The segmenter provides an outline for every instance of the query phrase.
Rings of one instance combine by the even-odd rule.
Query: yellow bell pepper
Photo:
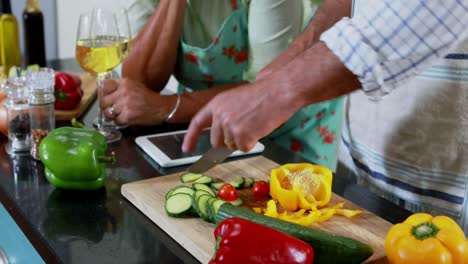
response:
[[[295,211],[299,209],[314,210],[327,205],[331,198],[332,174],[331,170],[323,166],[304,163],[298,163],[294,164],[287,164],[271,171],[270,184],[270,193],[273,198],[280,203],[283,208],[289,211]]]
[[[464,233],[454,220],[445,216],[439,216],[433,217],[429,214],[421,213],[415,213],[409,217],[402,223],[394,225],[387,234],[385,244],[386,251],[389,262],[393,264],[398,264],[402,263],[409,264],[429,263],[434,264],[459,264],[468,263],[468,243]]]
[[[341,209],[345,203],[339,203],[335,205],[331,208],[327,208],[319,210],[312,211],[308,211],[301,209],[296,212],[292,213],[285,211],[278,213],[276,203],[274,200],[268,200],[266,209],[258,208],[252,208],[257,212],[263,211],[265,216],[283,220],[305,226],[309,226],[313,223],[322,222],[326,221],[334,215],[341,215],[349,217],[353,216],[360,213],[362,211],[356,210]]]

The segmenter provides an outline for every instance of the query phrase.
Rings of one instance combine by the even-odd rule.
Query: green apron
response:
[[[216,37],[207,47],[197,47],[189,45],[182,40],[179,49],[175,74],[176,78],[185,86],[194,91],[206,89],[210,87],[239,82],[243,81],[243,75],[248,65],[248,5],[241,0],[231,0],[233,12],[224,22],[220,28]],[[337,155],[337,145],[340,135],[343,98],[311,105],[300,110],[284,124],[269,135],[270,138],[280,145],[299,154],[314,163],[324,165],[335,171]],[[179,94],[183,88],[179,86]]]

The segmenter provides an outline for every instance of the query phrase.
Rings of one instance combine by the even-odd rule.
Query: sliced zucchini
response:
[[[220,207],[224,204],[227,203],[227,202],[223,200],[218,199],[212,204],[211,208],[213,215],[214,218],[218,212]]]
[[[248,188],[252,187],[254,185],[255,181],[255,179],[251,177],[246,179],[245,178],[245,182],[243,187]]]
[[[168,215],[174,217],[180,217],[185,216],[189,213],[192,208],[192,196],[188,194],[184,193],[177,193],[179,194],[174,194],[168,197],[165,202],[165,210]]]
[[[180,180],[181,178],[181,182],[186,183],[188,183],[195,182],[195,181],[205,175],[201,174],[195,173],[187,173],[182,175],[181,174]]]
[[[213,209],[213,205],[218,199],[214,197],[210,197],[206,202],[207,213],[208,219],[209,222],[214,223],[214,217],[215,215]]]
[[[239,206],[243,204],[243,200],[240,198],[235,199],[237,200],[231,201],[226,201],[228,202],[235,206]]]
[[[192,198],[192,206],[195,211],[199,216],[200,214],[200,213],[197,202],[200,196],[206,195],[210,197],[212,197],[211,194],[207,193],[206,191],[200,190],[196,190]]]
[[[208,215],[207,201],[211,198],[214,198],[208,195],[201,195],[197,200],[196,204],[197,204],[198,211],[201,218],[206,221],[210,222]]]
[[[205,191],[210,194],[214,197],[216,197],[216,194],[208,185],[200,183],[194,183],[193,186],[193,188],[197,190],[201,190]]]
[[[245,182],[245,178],[243,177],[236,179],[229,182],[232,185],[237,189],[241,189],[243,186]]]
[[[192,196],[193,196],[195,190],[192,188],[188,186],[183,185],[179,185],[174,187],[167,192],[165,197],[166,199],[170,196],[174,194],[181,193],[186,193]]]
[[[199,197],[203,195],[209,195],[211,197],[213,196],[209,193],[203,190],[195,190],[194,194],[193,195],[193,201],[196,202]]]
[[[196,183],[211,184],[213,182],[213,178],[209,176],[203,175],[203,176],[194,181],[194,183]]]
[[[215,190],[216,192],[220,189],[223,184],[225,184],[224,182],[221,182],[217,183],[213,183],[211,184],[211,188]]]

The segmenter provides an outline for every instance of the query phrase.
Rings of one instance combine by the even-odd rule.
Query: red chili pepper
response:
[[[275,264],[286,263],[290,264],[299,263],[313,263],[314,257],[314,250],[309,244],[299,239],[277,230],[240,218],[229,218],[222,221],[217,227],[214,232],[216,243],[216,249],[215,256],[210,260],[209,264],[223,264],[240,263],[244,264],[257,263],[264,263]]]
[[[79,104],[81,100],[83,93],[81,86],[81,80],[78,76],[68,73],[64,72],[60,72],[55,74],[55,93],[54,91],[55,99],[55,106],[54,104],[55,109],[66,110],[71,110],[76,108]]]

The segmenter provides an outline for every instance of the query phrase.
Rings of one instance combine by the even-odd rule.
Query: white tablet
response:
[[[138,146],[139,146],[155,161],[162,167],[170,167],[192,163],[196,161],[206,152],[211,148],[210,139],[210,130],[205,130],[200,136],[196,148],[192,153],[186,153],[182,152],[182,144],[186,130],[179,131],[143,136],[137,137],[135,140]],[[255,146],[251,151],[247,152],[236,151],[231,154],[230,157],[253,154],[262,152],[264,149],[264,145],[258,141]]]

